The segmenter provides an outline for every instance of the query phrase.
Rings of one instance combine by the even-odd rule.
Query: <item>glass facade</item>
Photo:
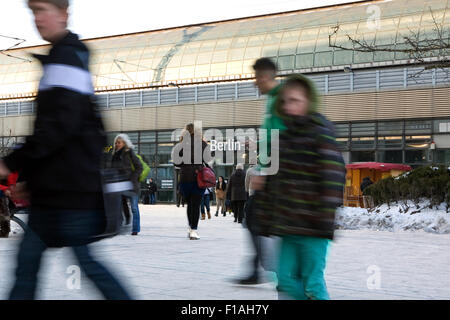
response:
[[[281,71],[293,71],[305,68],[340,66],[371,62],[389,61],[407,58],[406,54],[392,53],[368,53],[349,50],[340,50],[329,46],[329,36],[332,32],[331,27],[340,24],[340,30],[335,39],[336,45],[352,48],[346,33],[357,39],[364,37],[365,41],[381,46],[394,45],[400,48],[404,45],[404,36],[410,35],[410,30],[420,31],[423,40],[435,38],[435,27],[433,17],[446,28],[450,24],[449,9],[442,0],[428,0],[425,6],[422,1],[397,1],[377,3],[383,13],[380,22],[380,28],[370,28],[365,18],[367,6],[355,4],[350,7],[335,7],[332,11],[320,9],[268,16],[261,18],[251,18],[157,31],[86,40],[92,52],[91,70],[95,87],[99,89],[129,88],[135,85],[145,86],[175,82],[200,82],[227,79],[244,78],[253,74],[252,65],[256,59],[263,56],[276,60]],[[14,57],[0,55],[0,95],[31,93],[35,92],[41,73],[40,66],[36,61],[29,63],[29,52],[38,53],[45,53],[49,48],[44,46],[11,50],[7,52]]]
[[[437,149],[431,149],[434,138],[439,137],[445,137],[450,131],[444,130],[440,130],[450,122],[450,120],[444,119],[428,120],[423,120],[386,121],[368,122],[342,123],[335,123],[335,129],[338,141],[341,151],[350,154],[348,162],[360,162],[373,161],[391,163],[404,163],[414,167],[433,163],[438,164],[447,164],[450,162],[449,157],[450,143],[443,146],[437,145]]]

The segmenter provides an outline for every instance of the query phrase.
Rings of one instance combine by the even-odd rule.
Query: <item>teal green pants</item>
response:
[[[283,236],[281,242],[278,277],[278,291],[280,291],[280,296],[286,296],[292,299],[301,300],[313,299],[314,300],[329,300],[329,298],[324,277],[328,249],[330,240],[316,237],[298,236]]]

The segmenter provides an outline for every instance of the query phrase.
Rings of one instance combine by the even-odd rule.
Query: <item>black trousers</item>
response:
[[[232,201],[232,206],[235,219],[235,221],[237,221],[241,224],[244,217],[244,209],[246,201],[244,200],[234,200],[236,201]]]
[[[197,230],[200,216],[200,208],[202,197],[202,195],[191,193],[191,194],[187,196],[184,200],[187,205],[187,213],[188,221],[189,225],[192,230]]]

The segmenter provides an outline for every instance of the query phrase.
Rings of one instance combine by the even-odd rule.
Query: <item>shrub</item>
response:
[[[416,204],[417,209],[419,209],[418,203],[423,199],[429,200],[430,208],[439,205],[445,201],[447,212],[450,208],[450,169],[444,166],[427,166],[425,167],[420,167],[395,178],[391,177],[383,179],[366,188],[363,195],[369,195],[373,197],[376,206],[386,203],[389,207],[393,202],[402,202],[406,207],[407,211],[409,208],[406,201],[411,200]]]

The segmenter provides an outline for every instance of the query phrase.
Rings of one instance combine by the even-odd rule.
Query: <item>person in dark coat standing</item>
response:
[[[189,123],[185,128],[181,135],[180,142],[175,145],[172,151],[172,157],[174,165],[180,168],[180,178],[179,182],[180,192],[187,206],[188,228],[188,236],[190,240],[199,240],[200,238],[197,232],[200,215],[200,209],[202,197],[205,189],[199,187],[197,181],[197,172],[203,167],[203,163],[209,161],[210,157],[204,157],[208,152],[209,146],[203,139],[201,128]],[[186,156],[183,155],[186,151]],[[190,157],[188,156],[190,152]]]
[[[232,209],[234,213],[234,222],[242,223],[244,216],[244,208],[247,198],[247,193],[245,189],[245,175],[244,168],[243,164],[238,164],[235,171],[230,178],[227,189],[231,202]]]
[[[157,185],[153,180],[154,179],[150,178],[148,189],[150,197],[150,204],[152,204],[152,205],[156,203],[156,199]]]
[[[365,177],[363,180],[363,181],[360,186],[360,189],[362,193],[368,186],[369,186],[373,184],[373,183],[370,178],[371,177]]]
[[[111,162],[111,167],[117,169],[122,173],[129,178],[133,185],[133,191],[125,192],[123,198],[130,201],[132,213],[132,235],[137,235],[140,231],[140,216],[138,203],[139,197],[139,188],[140,190],[139,178],[143,170],[143,167],[139,159],[133,151],[134,147],[127,134],[119,134],[114,141],[114,151]],[[124,210],[127,210],[128,204],[125,202]]]
[[[39,270],[42,256],[47,247],[71,247],[83,272],[91,279],[106,299],[130,299],[129,295],[107,269],[93,258],[88,245],[105,231],[106,223],[100,171],[103,147],[107,144],[102,121],[93,101],[94,93],[89,66],[89,50],[75,34],[67,30],[69,0],[28,0],[28,6],[32,11],[37,29],[44,40],[52,44],[48,56],[34,55],[43,64],[43,73],[36,98],[37,108],[33,134],[27,137],[25,143],[0,162],[0,176],[4,178],[11,172],[19,172],[24,183],[17,184],[12,193],[12,197],[17,199],[30,192],[31,208],[28,221],[28,227],[21,242],[17,258],[16,280],[8,298],[16,300],[30,300],[35,298]]]

